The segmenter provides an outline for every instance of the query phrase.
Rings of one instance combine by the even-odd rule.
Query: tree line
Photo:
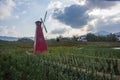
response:
[[[89,33],[88,33],[86,37],[87,41],[96,42],[104,41],[109,42],[113,42],[118,41],[118,39],[115,34],[110,34],[106,36],[96,36],[95,34]]]

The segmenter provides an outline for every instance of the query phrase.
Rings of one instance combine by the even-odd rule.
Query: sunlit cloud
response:
[[[62,2],[58,1],[51,1],[48,6],[48,10],[49,9],[61,8],[62,6]]]
[[[10,27],[4,26],[0,26],[0,36],[6,36],[19,37],[21,36],[17,31],[15,26]]]
[[[12,15],[12,11],[16,4],[15,3],[13,0],[1,0],[0,3],[0,19],[2,19],[2,20],[11,16]]]

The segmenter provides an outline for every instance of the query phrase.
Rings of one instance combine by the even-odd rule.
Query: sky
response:
[[[47,28],[48,33],[45,33],[45,30],[43,29],[44,34],[45,38],[55,38],[62,34],[63,37],[67,37],[67,36],[71,37],[74,35],[83,35],[92,32],[105,31],[113,33],[120,32],[120,0],[0,0],[0,36],[22,37],[34,37],[36,27],[35,22],[39,20],[42,18],[44,19],[45,12],[47,11],[48,14],[47,15],[46,19],[45,24]]]

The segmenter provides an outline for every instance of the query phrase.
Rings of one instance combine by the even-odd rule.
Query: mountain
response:
[[[25,38],[26,39],[30,39],[34,41],[34,37],[22,37],[19,39]]]
[[[20,38],[14,37],[2,36],[0,36],[0,40],[9,41],[16,41]]]
[[[93,33],[97,36],[106,36],[112,33],[104,31],[100,31],[95,33]]]
[[[118,32],[113,34],[117,35],[115,36],[120,36],[120,32]]]
[[[34,37],[27,37],[30,39],[34,41]]]
[[[27,38],[33,40],[34,40],[34,37],[23,37],[19,38],[21,37],[17,38],[19,37],[14,37],[4,36],[0,36],[0,40],[9,41],[17,41],[22,38]]]

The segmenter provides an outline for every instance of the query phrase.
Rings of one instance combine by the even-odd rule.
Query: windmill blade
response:
[[[43,21],[43,26],[47,34],[47,30],[45,25]]]
[[[44,17],[44,22],[45,22],[47,14],[47,10]]]
[[[41,21],[46,32],[47,34],[47,30],[45,25],[41,17]]]

